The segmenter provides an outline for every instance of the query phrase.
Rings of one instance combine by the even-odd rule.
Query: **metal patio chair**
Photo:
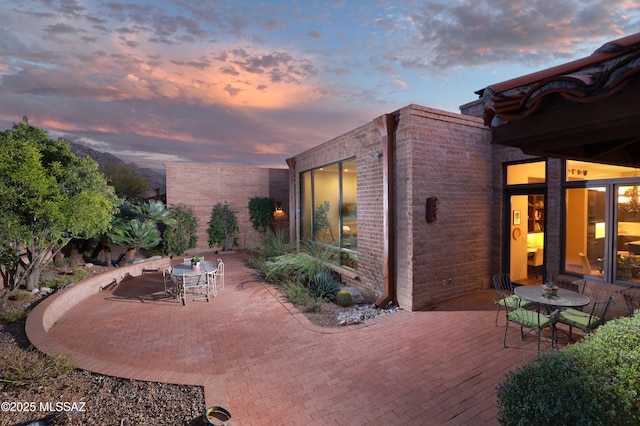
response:
[[[612,295],[605,301],[592,302],[591,309],[581,310],[570,308],[561,309],[558,314],[557,322],[564,324],[569,326],[569,339],[571,342],[572,336],[572,330],[574,326],[586,333],[590,333],[604,323],[606,315],[614,299]]]
[[[509,322],[520,326],[520,338],[524,341],[524,328],[530,329],[528,333],[534,331],[537,335],[537,351],[540,352],[540,347],[541,335],[546,328],[551,328],[552,332],[551,338],[552,348],[556,346],[555,332],[556,312],[547,315],[541,314],[538,306],[537,310],[527,309],[520,307],[520,298],[515,305],[509,303],[505,304],[506,315],[505,316],[506,321],[504,334],[503,347],[507,348],[506,343]],[[503,293],[501,298],[504,299],[508,296]]]
[[[221,259],[217,259],[217,270],[215,274],[217,282],[216,283],[216,287],[222,290],[224,290],[224,264],[222,260]]]
[[[207,274],[190,275],[184,274],[181,276],[177,276],[178,298],[182,301],[182,305],[186,305],[187,298],[189,293],[196,295],[193,300],[200,300],[205,299],[208,303],[210,300],[210,289]]]
[[[217,271],[211,271],[213,272],[208,272],[206,273],[207,283],[209,288],[209,292],[211,296],[216,297],[217,295]]]
[[[171,274],[172,270],[172,269],[171,265],[165,265],[162,270],[162,273],[164,285],[164,289],[165,293],[172,294],[176,292],[176,286]]]
[[[499,313],[502,307],[508,304],[515,307],[518,303],[521,308],[527,309],[535,305],[533,302],[524,300],[513,294],[513,285],[509,274],[498,274],[493,276],[493,285],[497,292],[497,298],[495,301],[497,308],[495,320],[495,325],[497,328],[497,324]]]

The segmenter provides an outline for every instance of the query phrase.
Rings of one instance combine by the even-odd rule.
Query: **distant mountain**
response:
[[[126,164],[142,176],[148,181],[150,190],[149,196],[152,196],[156,194],[156,189],[158,189],[160,194],[166,194],[166,179],[164,175],[151,169],[139,167],[134,163],[127,163],[110,153],[100,152],[77,143],[65,139],[70,145],[72,152],[80,157],[84,157],[88,156],[97,162],[99,166],[104,167],[107,163],[122,164]]]

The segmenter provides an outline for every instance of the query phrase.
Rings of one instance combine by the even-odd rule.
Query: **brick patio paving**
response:
[[[232,413],[232,425],[427,425],[496,424],[496,388],[507,372],[536,357],[536,336],[520,341],[516,327],[510,326],[506,350],[502,345],[504,326],[494,327],[495,309],[492,290],[444,303],[432,311],[418,312],[401,311],[357,325],[335,328],[321,328],[311,323],[245,266],[247,256],[242,253],[222,253],[226,269],[225,288],[211,301],[189,301],[186,306],[164,295],[161,273],[151,273],[121,282],[115,288],[97,293],[72,309],[45,334],[32,339],[37,347],[47,353],[62,352],[71,355],[80,368],[103,374],[135,379],[204,386],[207,405],[222,405]],[[543,350],[548,350],[549,344],[543,342]]]

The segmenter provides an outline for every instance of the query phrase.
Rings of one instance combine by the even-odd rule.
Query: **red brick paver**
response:
[[[61,352],[71,355],[79,367],[99,373],[134,379],[204,386],[207,405],[222,405],[234,415],[230,423],[238,425],[427,425],[496,424],[496,388],[507,373],[536,356],[535,336],[520,341],[516,327],[510,326],[507,349],[502,346],[503,326],[494,327],[495,308],[487,291],[467,299],[464,303],[453,301],[428,312],[401,311],[357,325],[331,329],[317,327],[280,298],[277,292],[259,279],[245,266],[246,256],[241,253],[222,253],[226,268],[225,289],[210,301],[189,301],[186,306],[164,295],[161,275],[156,273],[125,280],[112,289],[95,294],[72,309],[46,333],[32,338],[38,348],[48,353]]]

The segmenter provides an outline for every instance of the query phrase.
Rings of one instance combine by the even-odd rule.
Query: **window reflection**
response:
[[[329,261],[357,270],[357,235],[358,230],[357,213],[357,171],[355,158],[325,166],[301,173],[301,235],[303,239],[314,241],[319,245],[321,249],[330,251]]]
[[[605,242],[606,230],[605,226],[606,200],[606,187],[593,187],[591,188],[571,188],[566,190],[566,215],[567,219],[565,234],[565,271],[591,276],[604,277]]]

